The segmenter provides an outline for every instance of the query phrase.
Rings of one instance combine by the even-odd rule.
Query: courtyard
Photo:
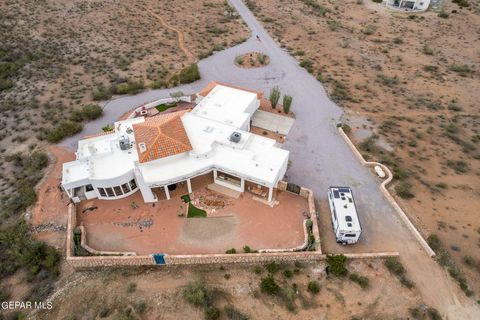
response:
[[[275,201],[273,207],[260,200],[254,194],[246,193],[230,196],[209,189],[207,184],[196,188],[194,183],[194,191],[190,195],[191,203],[207,213],[207,217],[187,218],[188,204],[180,197],[186,194],[182,188],[174,191],[171,200],[161,199],[155,204],[144,204],[140,191],[126,198],[110,201],[96,199],[84,201],[77,205],[77,225],[81,225],[85,228],[88,245],[97,250],[108,251],[134,252],[138,254],[148,254],[157,253],[180,254],[223,253],[234,247],[237,252],[242,252],[245,246],[249,246],[252,250],[292,248],[301,245],[304,241],[303,221],[308,210],[308,200],[296,194],[276,190]]]

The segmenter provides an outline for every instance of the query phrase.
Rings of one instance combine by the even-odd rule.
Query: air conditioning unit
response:
[[[241,133],[239,132],[234,132],[230,135],[229,140],[230,141],[236,143],[240,142],[241,138]]]

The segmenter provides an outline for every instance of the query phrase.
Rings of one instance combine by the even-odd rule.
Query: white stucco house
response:
[[[113,131],[79,141],[75,161],[63,163],[62,187],[74,203],[93,198],[108,200],[119,199],[140,191],[146,203],[158,201],[158,193],[162,192],[166,199],[170,199],[169,187],[178,183],[187,183],[188,193],[192,192],[191,179],[206,174],[212,174],[214,183],[244,193],[246,181],[268,190],[268,201],[272,201],[273,189],[284,176],[288,165],[289,152],[280,148],[274,140],[249,132],[252,114],[259,108],[262,93],[214,82],[196,95],[196,105],[193,109],[180,111],[149,117],[138,117],[116,122]]]
[[[406,11],[414,11],[418,12],[425,11],[427,10],[430,4],[430,0],[386,0],[386,6],[390,8],[395,9]]]

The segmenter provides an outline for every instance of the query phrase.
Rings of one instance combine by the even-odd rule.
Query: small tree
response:
[[[290,111],[291,106],[293,98],[292,97],[288,95],[284,95],[283,98],[283,110],[285,114],[288,114]]]
[[[170,93],[170,97],[174,99],[175,99],[176,103],[177,102],[181,99],[180,98],[184,96],[184,93],[181,91],[176,91],[178,92],[174,92]]]
[[[270,90],[270,92],[269,99],[271,103],[272,107],[273,108],[275,109],[278,103],[281,94],[279,89],[277,85]]]
[[[328,255],[327,258],[327,263],[330,271],[336,276],[345,276],[348,272],[345,266],[345,265],[347,258],[342,254],[338,254],[340,255]]]

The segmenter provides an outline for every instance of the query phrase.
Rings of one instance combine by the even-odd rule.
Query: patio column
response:
[[[164,187],[165,193],[167,200],[170,200],[170,194],[168,189],[168,185],[165,185]]]
[[[187,179],[187,185],[188,193],[192,193],[191,180],[189,179]]]
[[[272,202],[273,196],[273,187],[269,187],[268,200],[268,202]]]
[[[240,184],[241,192],[244,192],[245,186],[245,180],[242,178],[240,178]]]
[[[215,181],[218,177],[218,174],[216,169],[214,169],[213,172],[214,179]]]

